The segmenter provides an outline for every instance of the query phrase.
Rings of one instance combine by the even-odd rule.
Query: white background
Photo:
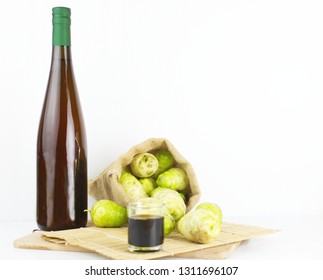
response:
[[[1,4],[0,28],[1,35],[0,54],[0,120],[1,124],[0,151],[1,189],[0,202],[0,221],[35,220],[36,197],[36,141],[38,125],[46,88],[51,58],[51,8],[60,5],[72,7],[72,51],[75,73],[87,129],[89,178],[93,178],[132,146],[152,137],[167,137],[194,167],[203,194],[201,200],[216,202],[221,206],[225,216],[276,216],[323,215],[323,2],[318,0],[282,0],[262,1],[242,0],[220,1],[177,0],[125,1],[73,1],[13,0]]]

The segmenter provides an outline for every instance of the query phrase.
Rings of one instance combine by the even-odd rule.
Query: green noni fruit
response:
[[[215,214],[215,215],[218,219],[221,224],[222,224],[222,213],[221,209],[217,204],[208,202],[204,202],[200,204],[195,208],[198,209],[205,209],[210,211]]]
[[[181,192],[178,192],[181,197],[186,204],[186,199],[187,201],[185,194]]]
[[[139,179],[139,180],[148,196],[150,196],[152,191],[157,187],[157,185],[156,181],[152,178],[141,178],[143,179]]]
[[[142,198],[147,197],[147,195],[142,185],[136,177],[129,173],[125,172],[124,172],[119,179],[119,182],[123,187],[129,199],[129,201],[136,201]]]
[[[153,178],[157,179],[158,175],[159,175],[164,172],[171,168],[175,164],[175,160],[172,154],[172,153],[167,150],[161,150],[154,153],[154,154],[158,161],[158,167],[157,171],[153,174]]]
[[[154,155],[150,153],[141,153],[134,156],[134,157],[130,165],[131,170],[133,175],[140,178],[146,178],[151,176],[155,173],[158,168],[158,161]]]
[[[158,186],[175,190],[176,191],[184,191],[187,187],[189,183],[189,180],[187,175],[185,171],[181,168],[172,168],[160,174],[157,179],[156,182]]]
[[[198,243],[207,243],[215,240],[221,231],[221,224],[216,216],[213,212],[205,209],[196,209],[186,214],[179,220],[178,225],[178,229],[181,234],[188,240]]]
[[[166,214],[165,212],[164,219],[164,236],[166,236],[170,234],[174,229],[175,227],[175,223],[176,223],[174,218],[169,214]]]
[[[123,225],[127,222],[127,213],[126,208],[121,205],[116,203],[116,202],[109,200],[103,199],[95,202],[91,209],[92,210],[89,210],[91,218],[94,224],[98,227],[119,227]]]
[[[159,187],[158,187],[152,192],[151,196],[154,198],[161,200],[165,205],[167,210],[172,217],[173,217],[176,222],[185,214],[186,210],[186,205],[182,198],[178,192],[171,189]]]

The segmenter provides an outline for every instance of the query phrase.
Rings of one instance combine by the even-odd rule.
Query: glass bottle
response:
[[[87,200],[87,149],[85,127],[73,70],[71,52],[70,26],[71,22],[70,18],[71,12],[69,8],[61,7],[56,7],[52,9],[53,15],[52,59],[48,83],[39,126],[37,144],[37,225],[42,230],[57,230],[84,227],[87,222]]]

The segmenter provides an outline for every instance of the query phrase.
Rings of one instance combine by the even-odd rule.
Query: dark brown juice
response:
[[[37,145],[37,221],[38,227],[42,230],[58,230],[83,227],[87,224],[87,203],[87,149],[86,136],[84,122],[73,71],[71,55],[71,51],[69,46],[53,46],[51,70],[49,79],[39,127]]]
[[[164,234],[163,236],[164,220],[163,216],[150,215],[144,214],[146,215],[134,215],[128,219],[128,244],[139,247],[154,247],[163,244]]]

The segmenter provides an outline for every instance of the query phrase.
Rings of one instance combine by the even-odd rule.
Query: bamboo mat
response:
[[[127,227],[117,228],[107,228],[89,227],[77,229],[48,232],[38,232],[37,235],[42,237],[43,247],[37,249],[46,249],[46,244],[52,244],[61,248],[63,243],[66,249],[75,248],[79,251],[86,251],[95,252],[104,256],[110,259],[123,260],[134,260],[157,259],[167,257],[215,258],[225,258],[229,252],[233,251],[244,241],[254,237],[277,232],[277,230],[258,227],[254,226],[229,223],[223,223],[221,233],[215,241],[205,244],[199,244],[188,241],[176,231],[172,232],[164,241],[163,249],[157,252],[135,253],[129,252],[127,248]],[[17,239],[14,243],[16,247],[23,248],[36,248],[32,244],[27,242],[23,245]]]

